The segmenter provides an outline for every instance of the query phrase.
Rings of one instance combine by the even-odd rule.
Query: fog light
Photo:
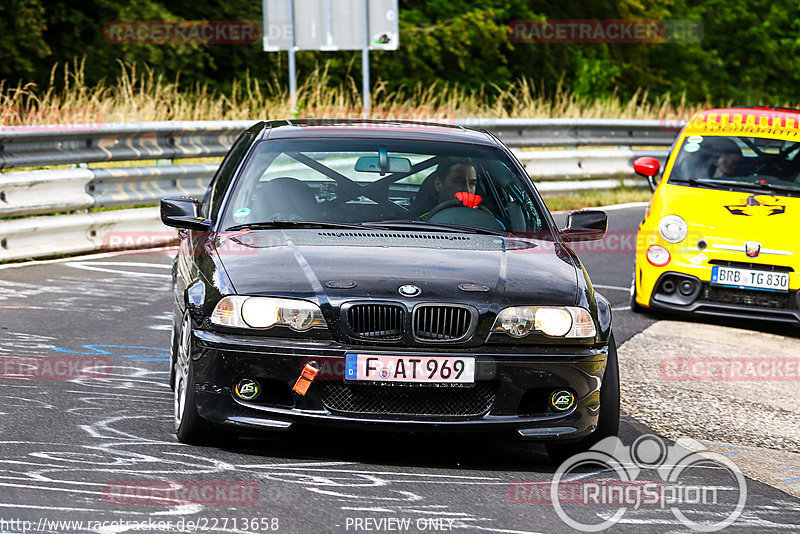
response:
[[[683,280],[679,285],[679,290],[682,295],[687,296],[691,295],[694,292],[695,286],[693,282],[688,280]]]
[[[254,400],[260,396],[261,392],[261,388],[257,381],[249,379],[243,379],[238,382],[234,388],[235,395],[244,400]]]
[[[556,390],[551,394],[550,403],[551,408],[558,412],[564,412],[569,410],[575,405],[575,396],[570,390]]]

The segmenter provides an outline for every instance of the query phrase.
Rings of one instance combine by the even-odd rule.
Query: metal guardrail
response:
[[[581,119],[465,119],[456,123],[463,125],[484,128],[490,131],[502,139],[504,143],[511,147],[620,146],[667,146],[671,145],[680,129],[659,120]]]
[[[0,127],[0,169],[28,167],[42,167],[67,164],[160,159],[179,159],[223,156],[238,135],[257,121],[170,121],[166,122],[103,123],[79,125],[67,125]]]
[[[109,246],[109,235],[122,232],[153,232],[153,246],[169,241],[175,235],[160,225],[156,208],[88,212],[91,208],[140,206],[157,203],[161,197],[173,195],[200,196],[218,167],[217,163],[178,164],[134,167],[87,168],[88,163],[154,160],[175,162],[186,158],[223,157],[238,135],[256,121],[176,121],[172,122],[110,123],[87,125],[62,125],[0,128],[0,170],[81,164],[82,168],[3,172],[0,179],[0,261],[25,259],[105,249]],[[485,128],[511,146],[543,194],[619,186],[622,176],[626,185],[644,185],[645,181],[634,179],[630,162],[641,153],[631,147],[652,147],[645,153],[664,158],[678,131],[659,121],[584,119],[464,119],[455,122],[467,126]]]

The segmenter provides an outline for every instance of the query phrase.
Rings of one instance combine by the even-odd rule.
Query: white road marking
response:
[[[115,257],[124,255],[148,253],[155,253],[168,252],[173,250],[177,252],[178,245],[170,247],[159,247],[155,249],[136,249],[132,250],[108,252],[93,254],[82,255],[73,257],[31,261],[16,263],[11,263],[0,265],[0,270],[28,266],[41,265],[70,262],[77,260],[89,260],[93,259]]]
[[[136,271],[132,271],[116,269],[110,269],[97,266],[126,266],[152,268],[163,268],[170,269],[171,265],[165,264],[130,262],[68,262],[63,265],[86,270],[135,276],[165,278],[171,278],[171,274],[151,273]]]
[[[607,289],[623,291],[628,292],[630,291],[630,287],[610,286],[609,285],[593,284],[593,287],[603,289]]]
[[[354,511],[371,512],[392,513],[395,511],[390,509],[377,507],[373,508],[365,507],[341,507],[342,510]]]
[[[497,533],[508,534],[543,534],[538,531],[526,531],[505,529],[501,529],[494,527],[484,527],[477,525],[464,525],[463,528],[474,528],[479,530],[483,530]]]
[[[608,211],[612,211],[631,208],[637,208],[646,207],[650,202],[630,202],[628,203],[624,203],[605,206],[590,208],[594,210]],[[551,214],[555,216],[556,215],[565,214],[569,213],[569,210],[561,210],[557,211],[551,211]]]

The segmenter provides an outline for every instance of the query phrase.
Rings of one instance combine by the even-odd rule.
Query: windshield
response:
[[[800,142],[785,140],[754,137],[722,136],[706,136],[694,135],[686,138],[682,145],[669,178],[669,182],[687,182],[694,186],[709,187],[774,190],[776,194],[800,195]]]
[[[537,232],[548,228],[541,204],[504,153],[494,148],[462,144],[410,141],[374,140],[314,140],[265,141],[256,146],[235,184],[224,211],[221,228],[228,229],[278,221],[300,221],[373,225],[396,228],[415,225],[421,229],[446,228],[474,228],[497,232]]]

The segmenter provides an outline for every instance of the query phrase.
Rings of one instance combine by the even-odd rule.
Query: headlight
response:
[[[682,218],[676,215],[669,215],[662,218],[659,223],[659,232],[663,239],[670,243],[677,243],[685,239],[688,233],[688,225]]]
[[[276,326],[286,326],[296,331],[304,331],[316,326],[327,326],[319,308],[316,304],[301,300],[261,297],[233,296],[226,296],[218,303],[211,317],[211,323],[219,325],[243,328],[264,329]]]
[[[503,309],[498,315],[492,328],[492,332],[502,332],[516,338],[522,338],[534,331],[553,337],[582,338],[594,337],[596,333],[595,323],[590,314],[586,309],[578,307],[552,307],[530,306],[517,306]]]

